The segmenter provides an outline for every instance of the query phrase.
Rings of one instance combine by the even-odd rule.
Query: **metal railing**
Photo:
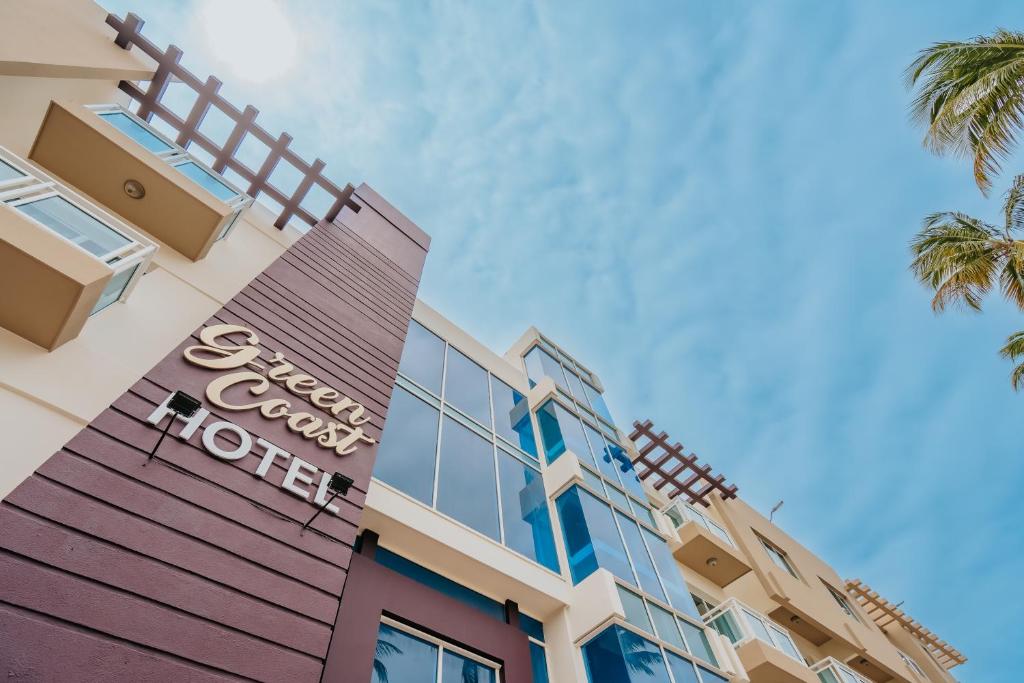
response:
[[[850,668],[832,657],[829,657],[811,666],[811,670],[817,674],[822,683],[873,683],[873,682],[855,672]]]
[[[805,661],[788,631],[765,615],[747,606],[735,598],[730,598],[707,613],[703,618],[706,624],[713,628],[737,646],[755,639],[760,640],[804,665]]]

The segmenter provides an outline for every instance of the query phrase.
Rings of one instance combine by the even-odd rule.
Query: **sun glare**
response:
[[[276,0],[199,0],[197,18],[204,36],[207,48],[214,59],[231,72],[232,76],[254,83],[268,82],[283,76],[294,66],[297,42],[295,32],[289,17]]]

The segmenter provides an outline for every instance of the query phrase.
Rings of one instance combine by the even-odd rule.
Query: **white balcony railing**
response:
[[[736,548],[735,544],[727,531],[707,515],[687,504],[680,502],[675,502],[663,511],[677,529],[689,521],[694,522],[725,542],[729,547]]]
[[[822,683],[873,683],[855,672],[846,665],[831,657],[829,657],[811,666],[811,670],[817,674]]]
[[[730,598],[703,616],[705,622],[732,642],[736,647],[755,638],[777,649],[803,665],[805,662],[788,631],[764,615],[743,604],[734,598]]]

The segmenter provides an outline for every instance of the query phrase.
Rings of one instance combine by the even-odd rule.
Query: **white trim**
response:
[[[441,681],[442,671],[443,651],[449,651],[482,665],[495,671],[495,681],[500,680],[498,674],[502,667],[499,662],[483,657],[414,627],[386,616],[381,616],[381,623],[409,635],[437,646],[438,650],[438,659],[437,680]]]

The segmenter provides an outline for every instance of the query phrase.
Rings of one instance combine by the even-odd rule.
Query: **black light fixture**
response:
[[[328,482],[328,488],[332,493],[331,497],[315,513],[302,527],[299,534],[302,535],[312,522],[340,495],[345,496],[354,482],[352,478],[335,471]]]
[[[162,432],[160,438],[149,454],[146,462],[143,466],[147,465],[151,461],[175,420],[179,416],[190,418],[195,415],[201,406],[201,402],[197,399],[179,390],[174,392],[168,400],[167,407],[173,413],[167,425]]]

